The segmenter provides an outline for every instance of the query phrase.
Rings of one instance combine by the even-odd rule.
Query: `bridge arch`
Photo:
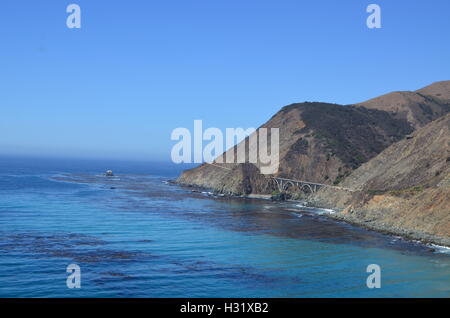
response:
[[[286,190],[292,189],[293,191],[297,190],[301,192],[307,193],[309,194],[317,192],[320,188],[327,185],[320,184],[307,182],[304,181],[281,178],[272,177],[270,181],[268,181],[272,183],[272,187],[276,189],[281,192],[288,191]]]
[[[269,186],[269,189],[277,190],[281,192],[283,190],[280,190],[280,185],[278,181],[274,178],[270,178],[268,182]]]
[[[296,183],[295,183],[291,181],[286,181],[282,188],[284,190],[282,191],[287,191],[290,187],[294,188],[296,187]]]
[[[309,184],[307,183],[303,183],[300,188],[300,191],[302,191],[306,193],[313,193],[315,192],[313,187]]]

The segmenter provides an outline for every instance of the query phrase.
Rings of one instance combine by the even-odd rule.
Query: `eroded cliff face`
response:
[[[253,193],[260,194],[272,193],[273,189],[271,181],[269,177],[261,174],[258,167],[253,164],[208,164],[204,163],[199,167],[185,171],[177,180],[178,183],[184,185],[192,185],[214,190],[220,193],[231,195],[248,195]]]
[[[337,216],[346,220],[372,228],[410,236],[414,238],[427,240],[450,245],[450,113],[418,130],[406,139],[392,145],[377,156],[357,169],[347,178],[343,181],[342,186],[357,190],[353,192],[347,192],[334,189],[322,189],[309,200],[315,205],[337,208],[343,209]]]

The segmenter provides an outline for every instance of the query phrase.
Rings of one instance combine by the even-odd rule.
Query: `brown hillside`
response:
[[[339,216],[350,221],[379,229],[387,230],[397,233],[401,230],[412,237],[440,242],[444,244],[450,244],[450,113],[417,131],[408,138],[392,145],[377,156],[357,169],[343,182],[343,186],[360,190],[354,193],[338,191],[331,189],[323,189],[316,194],[312,200],[316,204],[324,206],[343,208],[344,212]]]
[[[372,109],[378,109],[392,113],[395,118],[406,119],[415,129],[419,128],[449,112],[450,112],[450,81],[438,82],[413,92],[412,91],[394,92],[357,104],[357,105]]]
[[[276,176],[329,184],[337,184],[354,169],[375,156],[388,146],[412,132],[412,128],[405,120],[392,118],[387,112],[360,107],[321,103],[302,103],[284,107],[266,123],[262,127],[280,129],[280,167]],[[178,182],[186,184],[192,184],[210,188],[227,193],[247,194],[254,193],[269,193],[276,189],[268,184],[267,177],[259,174],[258,166],[249,163],[245,165],[239,164],[206,164],[183,173]]]
[[[377,155],[389,146],[410,134],[415,128],[423,126],[450,111],[450,81],[435,83],[415,92],[396,92],[382,96],[361,104],[346,106],[323,103],[302,103],[285,106],[261,127],[280,128],[280,159],[279,170],[276,176],[327,184],[339,184],[354,170]],[[185,172],[179,177],[178,182],[210,188],[224,193],[247,194],[267,194],[276,188],[267,181],[269,177],[259,174],[259,164],[246,163],[248,164],[205,164]]]
[[[450,81],[441,81],[432,84],[416,91],[417,92],[426,95],[430,96],[444,100],[450,100]]]

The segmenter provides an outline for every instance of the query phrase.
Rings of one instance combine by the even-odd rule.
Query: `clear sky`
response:
[[[321,101],[347,104],[361,101],[395,90],[414,90],[436,81],[450,80],[450,0],[388,0],[303,1],[299,0],[167,0],[161,1],[139,0],[101,0],[43,1],[1,0],[0,10],[0,154],[17,154],[125,159],[168,160],[174,142],[170,140],[171,131],[177,127],[192,128],[194,119],[202,119],[206,127],[256,127],[268,120],[280,107],[294,102]],[[372,3],[379,4],[382,10],[382,29],[368,29],[366,7]],[[68,29],[66,25],[66,6],[76,2],[81,8],[81,29]]]

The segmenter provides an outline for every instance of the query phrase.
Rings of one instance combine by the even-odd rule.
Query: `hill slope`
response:
[[[414,92],[394,92],[357,105],[346,106],[323,103],[307,103],[293,104],[283,108],[261,127],[280,129],[280,161],[279,170],[275,176],[327,184],[339,184],[354,170],[377,155],[390,145],[402,139],[413,131],[442,116],[450,111],[450,81],[436,83]],[[252,194],[268,194],[277,188],[270,181],[270,177],[259,174],[260,163],[230,164],[216,164],[204,164],[199,167],[186,171],[177,179],[179,183],[200,186],[213,189],[222,193],[243,195]]]
[[[419,128],[449,112],[450,112],[450,81],[442,81],[433,84],[413,92],[412,91],[394,92],[357,104],[357,105],[372,109],[376,109],[390,112],[396,118],[406,119],[415,129]]]
[[[345,192],[332,189],[324,189],[318,192],[311,200],[314,204],[324,206],[344,209],[338,217],[376,229],[405,234],[418,239],[423,239],[450,245],[450,113],[418,130],[408,138],[392,145],[377,156],[357,169],[343,182],[343,186],[361,190],[354,193]]]
[[[391,144],[401,139],[406,135],[412,132],[413,128],[403,119],[397,119],[390,116],[387,112],[361,107],[321,103],[301,103],[284,107],[261,127],[280,129],[280,167],[276,176],[330,184],[337,184],[347,175],[362,164],[375,156]],[[206,164],[184,172],[178,180],[179,183],[196,185],[214,189],[223,193],[245,194],[256,193],[271,193],[275,188],[269,181],[267,177],[259,173],[259,164],[217,164],[212,165]]]

